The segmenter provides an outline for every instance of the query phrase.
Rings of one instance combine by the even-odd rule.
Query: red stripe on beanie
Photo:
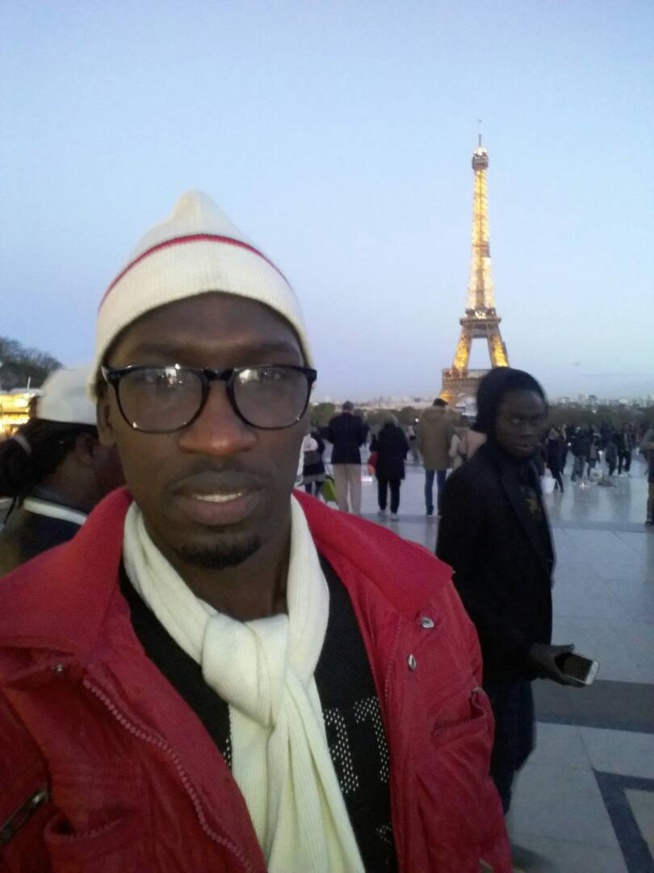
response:
[[[255,248],[247,243],[227,237],[211,234],[196,234],[170,239],[158,244],[145,251],[127,265],[113,281],[103,296],[98,308],[100,310],[109,294],[119,281],[136,265],[147,257],[156,252],[170,247],[191,242],[200,242],[204,241],[217,242],[247,250],[266,261],[280,276],[288,284],[285,276],[268,258]]]

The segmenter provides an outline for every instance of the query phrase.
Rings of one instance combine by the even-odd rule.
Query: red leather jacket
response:
[[[133,630],[118,581],[124,517],[131,498],[123,489],[104,499],[72,541],[25,564],[0,582],[0,872],[5,873],[196,873],[203,870],[264,873],[266,865],[242,796],[227,766],[197,717],[144,653]],[[361,628],[377,688],[390,751],[392,823],[400,870],[404,873],[479,873],[480,868],[510,873],[509,848],[499,801],[487,775],[492,738],[492,716],[480,683],[481,665],[477,637],[451,584],[449,568],[420,547],[403,541],[380,527],[335,511],[299,493],[318,550],[327,558],[349,592]]]

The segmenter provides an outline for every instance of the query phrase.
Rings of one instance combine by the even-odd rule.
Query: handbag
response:
[[[366,465],[368,476],[372,477],[375,473],[378,457],[377,451],[372,451],[367,460]]]
[[[332,475],[328,474],[320,485],[320,492],[323,498],[327,502],[337,503],[335,483]]]

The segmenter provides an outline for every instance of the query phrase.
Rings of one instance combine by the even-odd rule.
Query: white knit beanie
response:
[[[110,285],[101,302],[96,325],[96,349],[89,386],[93,398],[99,368],[110,345],[122,330],[144,314],[169,303],[211,291],[246,297],[263,303],[283,316],[296,331],[307,365],[312,366],[312,358],[300,305],[291,287],[283,275],[261,251],[257,249],[217,206],[203,192],[191,191],[182,195],[170,217],[147,232],[133,252],[127,264]]]

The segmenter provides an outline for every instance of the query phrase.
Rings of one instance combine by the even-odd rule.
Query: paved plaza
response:
[[[557,873],[653,873],[654,863],[654,529],[644,526],[647,485],[644,462],[635,460],[629,476],[613,477],[613,487],[571,484],[568,476],[564,477],[565,492],[546,496],[557,552],[554,597],[554,643],[574,643],[579,653],[600,661],[600,672],[592,688],[575,689],[544,681],[535,682],[538,729],[537,748],[519,778],[510,819],[511,841],[548,857]],[[392,528],[401,536],[434,548],[438,521],[424,517],[423,469],[409,465],[402,489],[398,522],[377,517],[376,482],[363,483],[363,516]]]

